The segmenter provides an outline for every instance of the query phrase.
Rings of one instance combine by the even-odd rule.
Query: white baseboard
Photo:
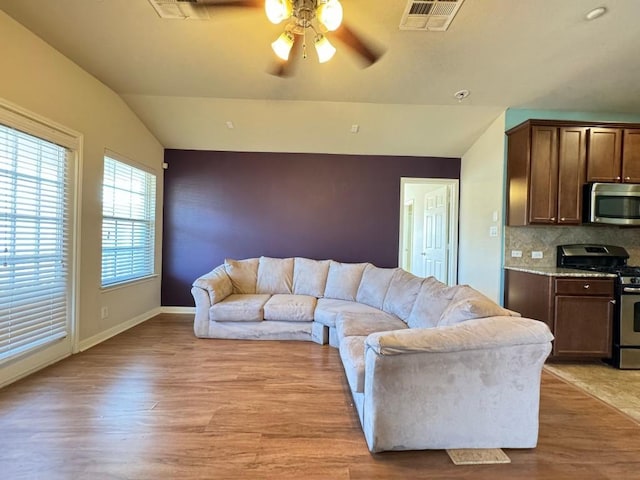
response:
[[[194,315],[195,313],[195,307],[181,307],[177,306],[175,307],[165,306],[160,308],[162,313],[177,314],[190,314]]]
[[[93,336],[79,342],[78,348],[80,352],[84,351],[94,346],[139,324],[163,312],[162,307],[158,307],[151,310],[113,327]]]

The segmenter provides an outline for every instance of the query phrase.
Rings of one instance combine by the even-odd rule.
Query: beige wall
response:
[[[0,11],[0,56],[2,64],[0,79],[0,97],[36,114],[47,118],[83,134],[81,193],[80,205],[81,211],[79,304],[79,337],[83,344],[88,345],[157,310],[160,306],[160,277],[115,289],[103,291],[100,286],[101,254],[101,186],[104,148],[108,148],[149,168],[156,174],[158,179],[156,248],[157,272],[160,273],[161,261],[162,175],[163,147],[146,128],[118,95],[6,15]],[[110,316],[102,321],[100,313],[102,305],[108,307]]]
[[[462,157],[461,168],[459,267],[458,281],[462,284],[469,284],[494,300],[502,304],[501,293],[502,276],[503,226],[505,141],[504,130],[506,114],[502,113]],[[489,237],[489,231],[492,226],[497,227],[497,237]],[[497,218],[494,222],[493,212],[497,212]]]

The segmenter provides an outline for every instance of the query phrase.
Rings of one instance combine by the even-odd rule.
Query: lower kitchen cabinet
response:
[[[505,307],[520,312],[523,316],[536,319],[547,323],[555,337],[553,344],[552,356],[556,358],[607,358],[611,356],[614,303],[614,283],[612,279],[587,277],[569,277],[553,276],[510,270],[505,270]]]

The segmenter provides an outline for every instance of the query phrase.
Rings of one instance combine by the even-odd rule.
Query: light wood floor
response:
[[[454,466],[444,451],[394,452],[372,455],[367,450],[336,349],[307,342],[278,342],[199,340],[192,335],[190,317],[163,314],[104,343],[0,390],[0,479],[303,479],[359,480],[386,479],[640,479],[640,427],[629,418],[546,372],[543,377],[539,447],[531,450],[506,450],[513,463],[505,465]]]

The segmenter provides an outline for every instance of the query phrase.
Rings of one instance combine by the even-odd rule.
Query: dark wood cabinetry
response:
[[[589,144],[587,162],[587,182],[609,182],[640,183],[640,129],[630,128],[590,128],[589,133]]]
[[[552,355],[558,358],[607,358],[611,356],[614,297],[613,298],[614,284],[612,279],[584,277],[557,277],[510,270],[505,270],[505,306],[520,313],[524,316],[546,322],[555,336]]]
[[[509,132],[507,180],[508,198],[507,225],[518,226],[533,224],[581,224],[581,205],[582,186],[585,182],[586,136],[587,129],[583,127],[559,127],[551,125],[537,125],[533,123],[528,123],[522,128]]]
[[[582,205],[582,186],[587,182],[617,182],[640,183],[640,125],[623,124],[597,125],[578,122],[543,120],[529,120],[508,131],[507,166],[507,210],[506,221],[508,226],[555,224],[577,225],[581,223]]]

